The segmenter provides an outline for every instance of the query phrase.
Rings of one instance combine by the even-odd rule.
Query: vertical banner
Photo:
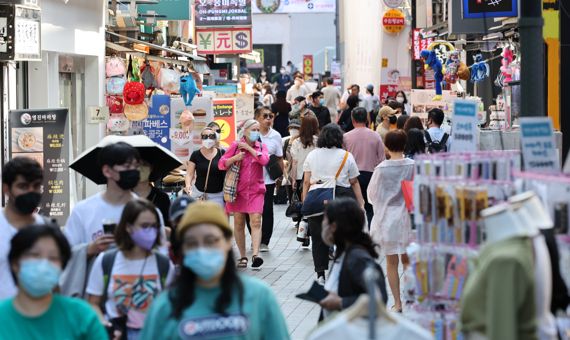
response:
[[[560,164],[559,155],[556,147],[551,119],[547,117],[533,117],[529,118],[520,118],[521,140],[522,145],[524,170],[536,172],[551,172],[556,173],[560,171]]]
[[[213,100],[213,104],[214,120],[221,127],[220,146],[226,148],[234,141],[236,140],[236,99],[232,98],[228,98],[218,99],[218,98]]]
[[[10,111],[8,124],[9,128],[9,154],[11,159],[17,157],[28,157],[37,160],[44,169],[43,192],[42,198],[39,208],[39,213],[45,216],[56,219],[59,224],[63,225],[70,211],[69,165],[69,152],[68,109],[41,109],[39,110],[26,110]]]
[[[305,79],[306,80],[308,80],[312,78],[313,71],[314,67],[313,55],[304,55],[303,58],[303,71]]]
[[[478,115],[478,106],[477,102],[465,100],[456,100],[454,103],[454,111],[452,123],[453,142],[451,144],[451,152],[473,152],[478,150],[478,140],[479,134],[477,113]]]
[[[149,115],[143,122],[143,128],[144,134],[156,143],[170,150],[170,140],[169,136],[170,124],[170,96],[166,95],[153,95],[151,98],[151,104],[149,107]]]

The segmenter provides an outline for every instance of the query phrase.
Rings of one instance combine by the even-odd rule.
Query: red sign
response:
[[[306,80],[310,78],[313,73],[313,56],[311,55],[304,55],[303,58],[303,71]]]
[[[198,53],[203,54],[237,54],[250,53],[252,50],[252,32],[251,28],[196,28],[196,43],[198,47]]]
[[[420,33],[422,29],[414,29],[413,31],[412,48],[412,56],[414,60],[420,60],[420,54],[422,50],[424,50],[428,49],[428,46],[433,42],[433,38],[425,38],[427,39],[422,38]]]
[[[382,102],[383,101],[389,96],[394,97],[395,97],[399,89],[397,85],[393,85],[383,84],[385,85],[380,85],[380,91],[379,96]]]

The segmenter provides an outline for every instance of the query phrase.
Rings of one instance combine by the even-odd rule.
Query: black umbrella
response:
[[[129,136],[119,136],[111,135],[105,137],[96,145],[88,149],[80,155],[70,164],[70,168],[73,169],[97,184],[106,184],[107,181],[98,165],[98,155],[100,150],[105,146],[119,142],[124,142],[133,146],[139,151],[142,159],[151,165],[153,170],[149,178],[152,181],[158,179],[160,175],[164,174],[182,165],[179,159],[171,152],[167,149],[154,142],[149,138],[143,135]]]

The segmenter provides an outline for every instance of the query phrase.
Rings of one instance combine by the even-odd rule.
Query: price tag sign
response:
[[[478,110],[478,106],[476,102],[467,100],[456,100],[454,103],[454,112],[452,122],[452,130],[453,140],[451,144],[451,152],[470,152],[477,151],[479,142],[478,140],[479,134],[477,114]]]
[[[543,172],[560,172],[560,162],[558,153],[556,146],[553,132],[552,121],[547,117],[534,117],[530,118],[520,118],[521,138],[524,167],[524,171]]]

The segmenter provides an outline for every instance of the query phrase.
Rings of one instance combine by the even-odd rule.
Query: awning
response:
[[[240,54],[239,57],[245,59],[253,61],[255,63],[261,63],[261,53],[256,51],[253,51],[247,54]]]
[[[160,50],[179,55],[180,56],[188,58],[191,60],[200,61],[206,61],[206,59],[202,57],[196,56],[186,52],[165,47],[154,44],[144,41],[132,38],[111,32],[107,31],[106,33],[110,35],[118,38],[124,40],[134,43],[142,44],[154,49]]]

